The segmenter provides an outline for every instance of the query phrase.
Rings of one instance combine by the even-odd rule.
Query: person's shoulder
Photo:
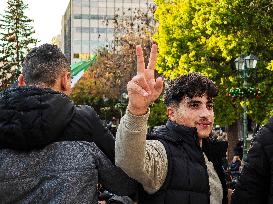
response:
[[[76,113],[75,117],[79,118],[83,118],[88,119],[88,121],[92,122],[92,120],[98,120],[99,118],[98,114],[97,113],[92,106],[86,105],[78,105],[76,106],[75,107],[75,113]]]
[[[86,115],[95,114],[96,114],[96,112],[92,106],[86,105],[75,105],[75,109],[78,114]]]
[[[263,146],[272,145],[273,143],[273,123],[271,122],[268,123],[261,128],[260,129],[256,134],[254,140],[254,142],[258,142],[262,144]]]

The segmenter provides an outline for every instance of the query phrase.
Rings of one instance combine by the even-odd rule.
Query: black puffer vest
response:
[[[202,150],[197,143],[197,133],[196,128],[190,128],[176,124],[168,120],[166,126],[162,126],[155,130],[149,137],[151,139],[156,139],[163,143],[164,147],[165,147],[168,159],[168,172],[164,183],[160,190],[151,195],[147,194],[142,188],[140,195],[140,204],[174,204],[178,203],[189,204],[209,204],[210,200],[210,190],[207,169]]]

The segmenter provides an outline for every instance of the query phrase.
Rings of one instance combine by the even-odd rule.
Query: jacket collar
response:
[[[170,133],[171,140],[174,142],[181,142],[181,141],[185,142],[189,144],[196,144],[198,141],[197,133],[197,129],[194,127],[189,127],[182,125],[180,125],[170,120],[168,120],[166,124],[166,126],[172,133],[171,135]]]

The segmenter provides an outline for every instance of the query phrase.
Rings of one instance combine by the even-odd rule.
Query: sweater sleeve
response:
[[[115,161],[116,161],[116,165],[123,169],[129,176],[135,179],[142,184],[146,192],[152,194],[159,190],[163,184],[165,180],[167,172],[167,155],[165,149],[163,145],[160,141],[154,140],[146,140],[147,128],[147,122],[149,114],[148,112],[146,115],[140,116],[135,116],[130,114],[128,110],[121,120],[120,124],[117,131],[116,143],[115,152],[116,156]]]

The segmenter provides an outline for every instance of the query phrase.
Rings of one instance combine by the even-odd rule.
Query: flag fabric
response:
[[[86,70],[87,70],[95,63],[96,59],[96,55],[92,55],[89,60],[81,61],[77,63],[72,64],[70,67],[71,67],[72,83],[72,88],[82,76]]]
[[[71,69],[72,77],[74,77],[80,73],[81,71],[85,71],[87,70],[95,63],[96,59],[96,55],[92,55],[89,60],[81,61],[77,63],[75,63],[71,65]]]

